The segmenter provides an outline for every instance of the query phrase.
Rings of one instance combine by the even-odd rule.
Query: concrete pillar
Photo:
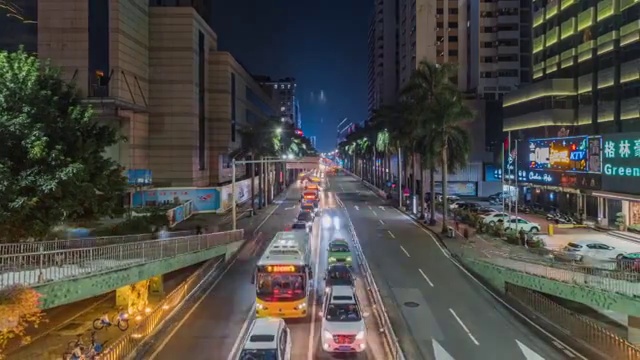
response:
[[[628,341],[632,344],[637,346],[640,345],[640,317],[633,316],[629,315],[628,318]]]
[[[125,308],[131,314],[140,312],[144,310],[148,304],[149,286],[150,280],[144,280],[139,282],[116,289],[116,306]]]
[[[163,275],[159,275],[153,277],[149,279],[149,294],[151,295],[155,295],[164,296],[164,290]]]

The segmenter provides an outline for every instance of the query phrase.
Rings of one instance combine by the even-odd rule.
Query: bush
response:
[[[92,232],[92,236],[116,236],[134,234],[140,234],[151,233],[153,229],[169,225],[168,219],[165,213],[155,213],[148,216],[133,217],[135,218],[128,219],[123,222],[108,227],[97,229]]]
[[[30,327],[37,327],[44,319],[44,314],[40,309],[40,299],[41,295],[33,289],[22,285],[12,285],[0,290],[0,358],[3,358],[2,353],[9,340],[16,338],[21,338],[22,343],[27,343],[31,341],[30,337],[26,335],[26,330]]]
[[[544,248],[544,242],[541,237],[537,236],[532,237],[534,238],[528,239],[527,240],[527,247],[534,249],[543,248]]]

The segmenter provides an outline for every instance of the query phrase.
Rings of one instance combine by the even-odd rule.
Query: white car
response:
[[[449,207],[451,210],[456,209],[462,204],[466,202],[458,200],[451,203],[450,203]]]
[[[570,242],[563,248],[563,251],[555,256],[569,260],[576,261],[582,261],[586,259],[603,260],[608,261],[615,260],[619,257],[623,256],[626,252],[605,244],[603,243],[587,240],[578,240],[580,241]]]
[[[511,216],[510,214],[502,212],[495,212],[484,217],[483,222],[486,224],[495,225],[498,223],[502,222],[506,219],[510,218]]]
[[[516,218],[514,217],[504,222],[504,226],[505,230],[511,229],[519,231],[522,229],[526,232],[539,232],[541,228],[538,223],[530,222],[526,220],[521,218]]]
[[[292,347],[290,331],[285,322],[279,318],[268,317],[255,319],[246,338],[242,349],[236,358],[237,360],[258,359],[276,359],[291,360]]]
[[[322,317],[322,347],[325,352],[334,353],[356,353],[364,351],[366,347],[366,328],[364,318],[358,301],[356,297],[354,288],[350,286],[332,286],[325,296],[324,308],[321,313]]]

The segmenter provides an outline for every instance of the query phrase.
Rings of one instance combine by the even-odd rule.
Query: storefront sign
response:
[[[499,166],[496,166],[492,164],[485,164],[484,167],[484,181],[489,182],[497,182],[501,181],[502,177],[502,172]]]
[[[640,133],[618,133],[603,135],[602,162],[603,186],[603,190],[625,193],[636,194],[640,194],[640,162]]]
[[[585,136],[577,137],[555,138],[545,139],[533,139],[528,141],[528,167],[532,170],[562,171],[585,172],[589,170],[588,153],[589,155],[589,137]]]
[[[547,185],[553,186],[558,185],[558,181],[559,177],[557,173],[546,172],[542,171],[530,170],[518,170],[518,182],[529,183]]]

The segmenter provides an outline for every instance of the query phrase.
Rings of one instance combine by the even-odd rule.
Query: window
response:
[[[110,41],[109,28],[109,2],[88,0],[88,63],[91,80],[90,96],[109,96],[108,89],[108,75],[110,71],[109,54],[110,50],[109,45]]]
[[[232,72],[231,75],[231,141],[234,142],[236,141],[236,82],[235,73]]]
[[[448,53],[449,56],[458,56],[458,50],[449,50]]]
[[[458,41],[458,37],[456,36],[449,36],[448,39],[449,42],[456,42]]]
[[[453,15],[457,15],[458,13],[458,9],[456,8],[449,8],[448,11],[449,14]]]
[[[448,25],[449,28],[452,29],[457,29],[458,27],[458,23],[456,22],[449,22]]]
[[[198,90],[198,150],[199,170],[204,170],[206,166],[206,141],[205,102],[205,68],[206,64],[205,53],[205,39],[203,31],[199,31],[198,48],[198,83],[199,81]]]

